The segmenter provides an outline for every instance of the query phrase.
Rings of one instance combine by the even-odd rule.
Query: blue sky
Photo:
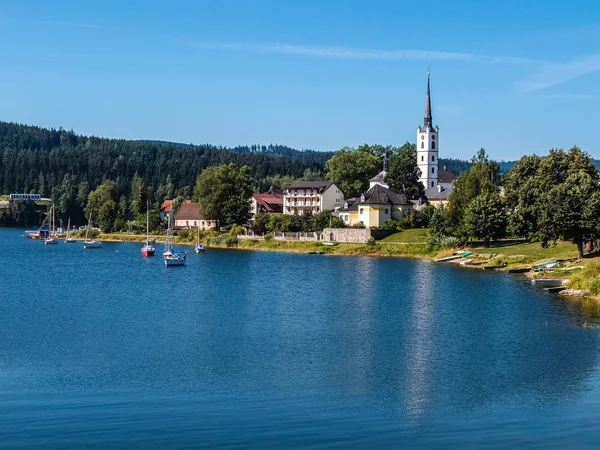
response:
[[[0,13],[0,120],[71,129],[79,133],[118,138],[155,139],[222,145],[282,143],[297,148],[328,150],[365,143],[398,144],[415,140],[415,127],[423,121],[427,66],[431,66],[433,119],[440,127],[441,157],[469,158],[482,146],[494,159],[507,160],[533,153],[544,154],[548,148],[578,146],[600,158],[600,147],[596,138],[600,103],[600,2],[539,0],[467,1],[290,0],[202,1],[34,1],[5,2]]]

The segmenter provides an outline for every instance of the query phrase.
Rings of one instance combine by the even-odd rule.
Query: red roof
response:
[[[171,211],[173,200],[166,200],[162,203],[160,211],[162,213],[170,213]]]
[[[252,196],[258,204],[262,206],[269,212],[283,212],[283,194],[274,194],[268,193],[260,194],[256,193],[252,195]]]

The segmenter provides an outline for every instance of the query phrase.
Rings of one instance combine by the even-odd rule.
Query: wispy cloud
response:
[[[437,61],[460,61],[465,62],[476,61],[494,64],[524,64],[536,62],[526,58],[480,55],[479,54],[424,50],[394,50],[372,49],[322,46],[310,46],[283,44],[230,43],[202,41],[187,41],[187,44],[196,48],[267,53],[287,55],[298,55],[312,57],[365,60],[414,60]]]
[[[592,55],[583,57],[564,63],[543,63],[534,68],[533,73],[527,78],[518,84],[524,92],[532,92],[555,86],[579,77],[600,71],[600,55]]]

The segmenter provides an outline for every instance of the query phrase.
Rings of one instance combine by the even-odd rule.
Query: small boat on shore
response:
[[[534,271],[539,271],[548,269],[552,268],[556,266],[558,262],[557,260],[551,260],[546,262],[545,262],[534,265],[533,268]]]
[[[462,261],[461,260],[460,265],[468,265],[473,263],[473,260],[471,259],[467,259],[467,260]]]
[[[457,255],[455,256],[451,256],[443,258],[436,259],[435,262],[446,262],[456,260],[462,258],[462,256],[461,255]]]

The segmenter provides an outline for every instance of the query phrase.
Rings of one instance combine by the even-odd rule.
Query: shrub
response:
[[[367,246],[372,247],[376,246],[377,245],[376,241],[374,237],[370,237],[367,241],[366,244]]]
[[[238,236],[229,236],[224,239],[226,247],[233,247],[238,245],[239,241],[237,237]]]
[[[180,230],[177,234],[178,237],[182,240],[187,240],[189,239],[191,234],[189,230],[185,229],[184,230]]]
[[[240,225],[235,224],[233,225],[232,225],[230,230],[229,233],[230,235],[235,236],[242,235],[246,234],[246,228]]]
[[[269,242],[273,240],[273,235],[269,233],[265,235],[264,236],[264,240]]]
[[[363,222],[359,222],[354,224],[349,228],[360,229],[364,229],[366,228]]]

